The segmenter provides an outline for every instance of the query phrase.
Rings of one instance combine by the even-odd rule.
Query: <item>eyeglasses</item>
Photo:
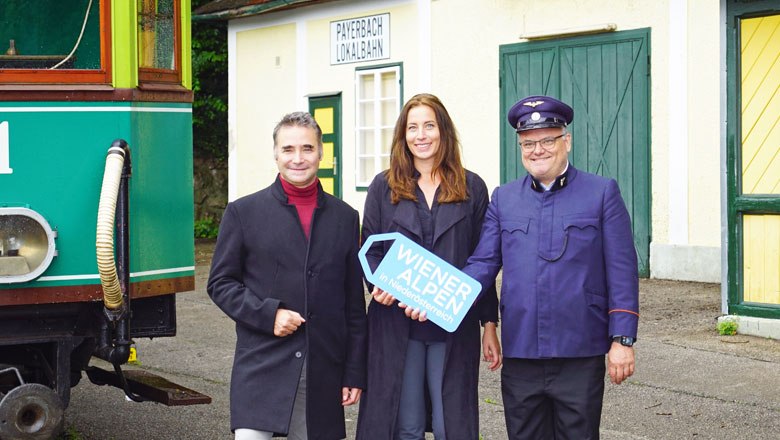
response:
[[[532,141],[528,140],[518,143],[524,152],[531,152],[535,150],[537,143],[545,150],[549,152],[552,148],[553,149],[558,139],[566,135],[568,133],[564,133],[554,137],[549,137],[536,141]]]

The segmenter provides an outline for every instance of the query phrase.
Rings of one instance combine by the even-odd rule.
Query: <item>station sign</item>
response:
[[[335,65],[359,62],[372,61],[390,58],[390,13],[334,21],[330,22],[331,65]]]

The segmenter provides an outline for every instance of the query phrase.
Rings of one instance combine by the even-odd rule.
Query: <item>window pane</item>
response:
[[[382,73],[381,77],[382,97],[385,98],[391,97],[395,98],[397,95],[397,85],[398,83],[397,78],[396,71],[390,71]]]
[[[360,80],[359,99],[374,99],[374,89],[375,85],[374,74],[370,72],[370,74],[359,76]]]
[[[381,169],[384,170],[389,168],[390,158],[389,156],[382,156],[381,161]]]
[[[153,68],[171,70],[175,70],[175,32],[173,0],[139,0],[139,31],[139,63],[141,68]]]
[[[381,137],[382,135],[381,143],[381,147],[380,152],[384,155],[389,155],[391,150],[393,135],[393,129],[388,128],[381,130]]]
[[[367,103],[363,103],[359,105],[360,112],[359,113],[359,128],[364,128],[373,127],[375,123],[374,108],[374,102],[369,102]]]
[[[363,158],[359,158],[358,163],[358,184],[366,186],[370,183],[371,179],[378,173],[375,170],[374,161],[374,157],[365,157]]]
[[[382,108],[382,119],[381,124],[384,126],[394,126],[395,123],[398,116],[398,108],[396,100],[385,100],[381,102]]]
[[[33,3],[29,0],[1,0],[0,5],[0,69],[48,69],[64,61],[58,69],[101,69],[100,18],[100,2],[96,0],[89,7],[89,0],[37,0]],[[84,31],[79,42],[82,26]],[[65,60],[74,49],[73,55]]]
[[[374,155],[376,151],[375,146],[374,133],[374,129],[368,130],[360,130],[359,132],[358,147],[359,145],[358,154],[363,155]]]

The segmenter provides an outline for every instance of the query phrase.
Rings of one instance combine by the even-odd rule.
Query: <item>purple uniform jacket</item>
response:
[[[531,176],[527,176],[501,186],[494,191],[485,218],[479,244],[463,270],[484,285],[491,285],[499,270],[503,267],[500,307],[503,322],[501,332],[504,357],[532,359],[593,356],[608,353],[611,344],[610,335],[636,336],[638,321],[638,289],[637,258],[633,242],[630,219],[616,181],[574,169],[569,165],[566,184],[554,191],[538,192],[533,189]]]

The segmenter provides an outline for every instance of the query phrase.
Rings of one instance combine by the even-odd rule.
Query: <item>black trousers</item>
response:
[[[531,359],[505,358],[501,374],[502,382],[502,392],[508,436],[509,440],[541,440],[554,439],[599,440],[599,429],[603,399],[605,375],[605,357],[601,356],[583,358]]]

